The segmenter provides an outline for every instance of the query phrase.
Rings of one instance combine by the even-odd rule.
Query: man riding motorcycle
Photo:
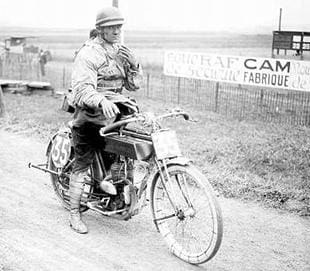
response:
[[[88,170],[93,161],[96,149],[104,144],[103,140],[99,133],[100,128],[114,121],[119,114],[121,109],[131,112],[137,111],[136,103],[122,95],[123,87],[130,91],[136,91],[139,87],[138,82],[142,72],[139,64],[130,49],[125,46],[120,44],[121,34],[121,30],[124,20],[119,10],[114,7],[108,7],[99,11],[96,18],[96,25],[99,35],[93,39],[89,39],[81,48],[76,55],[73,68],[71,85],[72,93],[72,101],[75,107],[72,132],[75,157],[75,162],[69,185],[70,203],[70,225],[72,229],[79,233],[88,233],[88,228],[82,220],[79,209],[85,181],[88,175]],[[102,181],[101,186],[107,193],[116,194],[116,190],[112,183]]]

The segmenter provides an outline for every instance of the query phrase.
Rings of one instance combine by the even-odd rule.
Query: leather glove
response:
[[[137,62],[135,57],[133,53],[129,48],[124,45],[120,45],[119,50],[119,56],[129,64],[131,68],[136,69],[137,71],[138,67],[138,62]]]
[[[119,108],[112,102],[105,98],[100,102],[100,103],[99,107],[101,108],[104,116],[108,119],[113,118],[116,114],[120,113]]]

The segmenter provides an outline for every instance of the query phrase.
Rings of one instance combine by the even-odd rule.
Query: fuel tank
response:
[[[123,135],[109,135],[105,137],[105,143],[104,151],[116,154],[121,155],[137,160],[147,160],[152,154],[154,150],[151,138],[144,137],[140,138],[129,134],[125,134]]]

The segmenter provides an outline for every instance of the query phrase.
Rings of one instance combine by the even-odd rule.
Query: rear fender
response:
[[[71,136],[71,130],[68,128],[63,128],[65,129],[61,129],[54,134],[51,138],[49,142],[46,150],[46,154],[47,158],[51,155],[51,160],[52,158],[53,163],[56,167],[60,168],[65,166],[69,160],[72,152],[73,150],[72,145],[73,147]]]
[[[64,133],[68,135],[71,140],[71,129],[66,127],[61,129],[60,129],[50,138],[46,151],[46,156],[48,157],[52,147],[52,145],[55,139],[58,134],[64,134]]]

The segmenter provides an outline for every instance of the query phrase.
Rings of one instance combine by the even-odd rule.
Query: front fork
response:
[[[164,189],[167,194],[168,200],[169,198],[170,203],[175,211],[176,212],[177,212],[177,208],[175,204],[176,202],[176,196],[173,189],[172,190],[171,181],[169,174],[166,161],[164,160],[158,161],[156,158],[155,162],[158,169],[159,175],[160,173],[160,178],[162,185]],[[165,181],[165,176],[166,174],[167,182],[165,182]],[[168,188],[171,192],[171,196],[170,193],[168,191]],[[166,186],[168,185],[169,187]]]
[[[188,164],[189,162],[187,159],[183,158],[177,158],[177,160],[176,161],[170,160],[166,161],[165,159],[161,160],[155,160],[156,166],[157,166],[160,177],[161,183],[166,193],[170,203],[173,208],[175,212],[175,214],[173,215],[179,216],[181,211],[180,208],[177,203],[177,198],[175,189],[173,188],[171,178],[169,174],[167,163],[172,164],[177,163],[175,164],[180,164],[184,166]],[[193,206],[190,200],[186,182],[184,179],[184,185],[185,186],[181,185],[178,175],[176,177],[176,182],[180,191],[181,191],[182,195],[190,209],[193,209]]]

